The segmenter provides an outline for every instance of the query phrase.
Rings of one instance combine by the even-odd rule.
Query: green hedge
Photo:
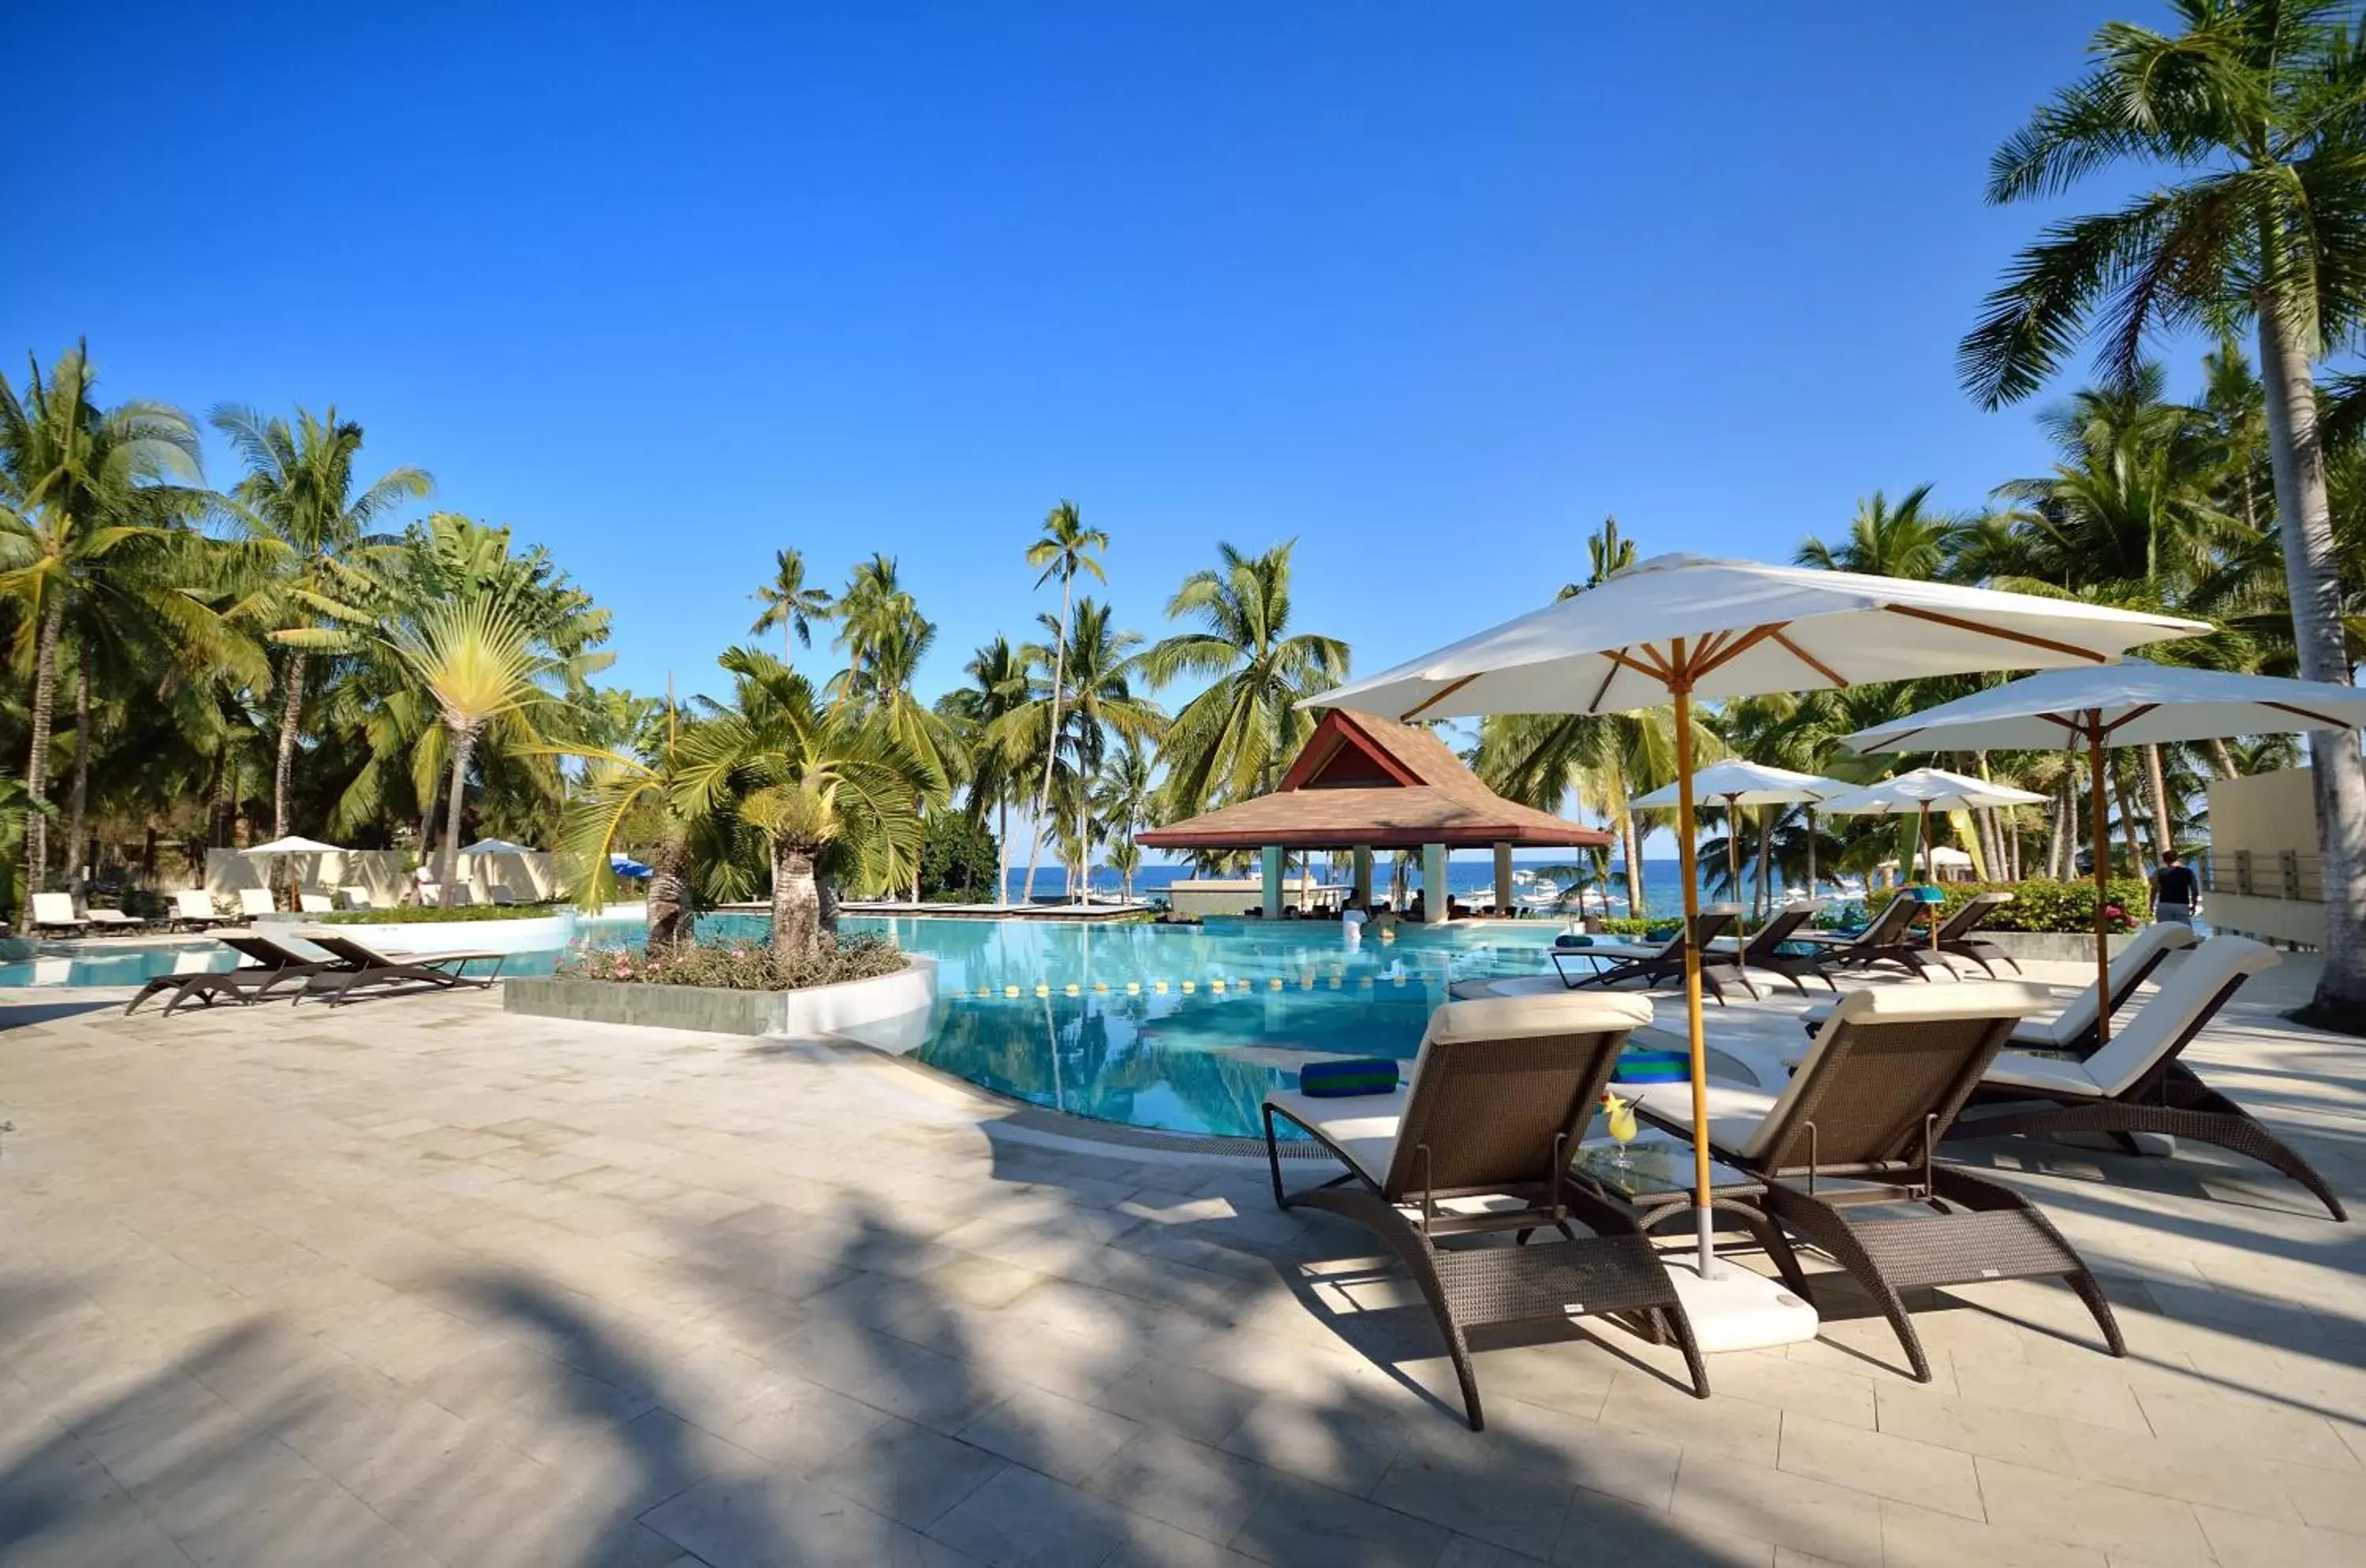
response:
[[[2006,891],[2015,894],[2013,901],[2000,908],[1985,923],[1985,929],[2010,931],[2051,932],[2090,932],[2094,929],[2095,890],[2091,879],[2067,883],[2034,879],[2018,883],[1943,883],[1943,915],[1951,915],[1973,896],[1985,891]],[[2147,920],[2150,905],[2149,885],[2139,879],[2123,876],[2112,879],[2109,897],[2123,913],[2108,926],[2113,931],[2129,931]],[[1596,920],[1604,934],[1638,937],[1651,931],[1673,931],[1681,917],[1672,911],[1667,917],[1646,919],[1622,916]],[[1886,890],[1870,893],[1865,899],[1867,913],[1882,908],[1895,893]],[[1842,905],[1829,905],[1816,923],[1824,926],[1838,924]],[[1745,928],[1754,928],[1756,921],[1745,919]]]
[[[310,917],[314,922],[324,925],[360,925],[432,923],[457,923],[544,918],[558,913],[560,906],[546,904],[518,904],[514,905],[475,905],[448,907],[398,907],[334,912]]]
[[[588,950],[566,961],[556,971],[563,977],[628,984],[680,986],[756,991],[793,990],[894,974],[907,962],[898,948],[884,936],[865,935],[826,942],[814,953],[783,959],[758,942],[686,943],[671,948]]]

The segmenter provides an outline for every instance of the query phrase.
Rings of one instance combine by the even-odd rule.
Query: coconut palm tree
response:
[[[1038,589],[1056,578],[1061,584],[1062,606],[1053,642],[1052,707],[1043,742],[1043,768],[1035,805],[1036,840],[1031,843],[1021,902],[1031,901],[1041,824],[1047,806],[1062,732],[1059,707],[1066,682],[1064,666],[1075,579],[1082,571],[1107,581],[1097,554],[1109,548],[1110,538],[1106,531],[1083,525],[1078,507],[1065,498],[1047,514],[1041,537],[1026,551],[1027,565],[1039,569]]]
[[[2090,327],[2100,327],[2106,378],[2128,380],[2156,327],[2249,325],[2257,335],[2272,474],[2299,672],[2309,680],[2350,680],[2340,570],[2312,367],[2358,339],[2366,312],[2366,54],[2350,29],[2350,6],[2333,0],[2172,0],[2179,33],[2113,22],[2095,35],[2092,71],[2055,96],[1992,158],[1988,192],[1992,204],[2056,197],[2088,175],[2129,162],[2161,172],[2147,189],[2114,211],[2056,220],[2017,257],[1958,354],[1963,381],[1986,407],[2030,396]],[[2327,927],[2315,1009],[2352,1027],[2366,1027],[2366,762],[2353,736],[2324,731],[2311,737]]]
[[[777,626],[783,634],[783,662],[793,662],[792,637],[796,645],[810,648],[812,625],[828,619],[833,614],[834,601],[825,589],[806,586],[806,570],[800,549],[789,548],[776,551],[775,579],[760,588],[753,596],[764,608],[749,628],[751,635],[763,635]]]
[[[26,776],[26,894],[39,890],[48,862],[47,788],[61,638],[72,607],[106,592],[110,576],[134,572],[143,547],[185,525],[202,501],[197,431],[186,414],[164,404],[134,400],[103,411],[92,400],[96,378],[82,343],[44,376],[36,360],[22,396],[0,378],[0,592],[24,606],[17,626],[18,658],[31,667],[30,735]]]
[[[1027,663],[1004,636],[979,647],[963,670],[971,683],[941,696],[937,709],[950,720],[966,753],[969,782],[964,810],[973,821],[981,822],[989,807],[997,813],[997,874],[994,901],[1007,900],[1009,864],[1008,810],[1014,800],[1023,798],[1023,778],[1032,753],[1013,750],[1008,728],[997,728],[1005,716],[1021,709],[1031,701]]]
[[[1220,565],[1189,576],[1166,608],[1169,619],[1197,621],[1200,627],[1165,637],[1143,657],[1143,670],[1155,688],[1189,676],[1210,683],[1177,715],[1162,747],[1161,815],[1170,820],[1195,815],[1213,802],[1243,799],[1268,789],[1313,730],[1316,716],[1296,705],[1346,679],[1351,654],[1347,643],[1324,635],[1291,632],[1291,540],[1251,558],[1227,543],[1219,546]]]
[[[1154,784],[1154,761],[1136,738],[1124,738],[1116,752],[1105,761],[1092,792],[1091,807],[1112,837],[1108,863],[1122,876],[1122,896],[1130,902],[1133,897],[1133,874],[1140,863],[1140,852],[1133,835],[1148,821]]]
[[[1142,667],[1141,634],[1116,629],[1110,609],[1087,596],[1075,603],[1064,649],[1057,656],[1042,646],[1027,650],[1037,667],[1056,670],[1065,685],[1045,681],[1037,699],[1005,721],[1013,733],[1031,735],[1037,725],[1060,726],[1054,754],[1065,749],[1074,775],[1063,804],[1061,820],[1075,823],[1075,841],[1081,850],[1090,848],[1090,784],[1102,765],[1110,734],[1136,742],[1157,741],[1166,731],[1166,717],[1156,704],[1132,689]],[[1071,899],[1080,901],[1086,892],[1081,876],[1070,888]],[[1058,631],[1053,617],[1044,615],[1040,621],[1046,634]]]
[[[364,443],[360,423],[339,420],[333,405],[320,418],[299,408],[295,424],[235,405],[220,404],[208,417],[245,463],[247,472],[229,492],[231,514],[249,538],[272,547],[268,585],[257,598],[272,632],[326,625],[329,617],[355,618],[342,601],[357,588],[351,569],[363,556],[395,545],[385,526],[404,503],[432,493],[432,476],[416,467],[397,467],[355,493],[355,464]],[[274,776],[274,837],[291,833],[288,799],[306,689],[308,649],[290,646],[281,671],[282,712]]]
[[[1910,491],[1893,506],[1881,491],[1859,501],[1845,540],[1834,545],[1810,535],[1795,553],[1798,564],[1825,570],[1925,580],[1941,576],[1964,526],[1963,521],[1932,510],[1929,503],[1931,486],[1925,483]]]
[[[727,650],[720,661],[738,680],[738,704],[691,730],[679,743],[678,786],[693,798],[733,797],[736,815],[769,843],[772,873],[772,946],[783,959],[812,953],[829,939],[838,876],[865,886],[899,886],[921,855],[923,807],[942,804],[929,766],[873,718],[850,705],[827,701],[806,678],[756,649]]]

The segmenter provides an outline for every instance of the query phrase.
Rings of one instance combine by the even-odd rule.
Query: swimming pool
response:
[[[844,930],[878,931],[939,963],[939,1004],[917,1060],[1009,1096],[1077,1115],[1181,1133],[1251,1135],[1259,1132],[1258,1108],[1269,1089],[1294,1086],[1298,1068],[1312,1057],[1349,1055],[1412,1058],[1429,1016],[1455,979],[1542,971],[1556,924],[1404,930],[1395,941],[1347,948],[1339,925],[1213,921],[1200,927],[1011,920],[848,919]],[[701,920],[701,934],[760,941],[766,923],[760,916],[716,916]]]

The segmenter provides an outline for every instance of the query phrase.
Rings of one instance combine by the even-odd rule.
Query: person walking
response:
[[[2200,908],[2199,880],[2195,871],[2182,863],[2181,856],[2172,849],[2163,853],[2163,863],[2153,878],[2153,918],[2156,922],[2173,921],[2190,926]]]

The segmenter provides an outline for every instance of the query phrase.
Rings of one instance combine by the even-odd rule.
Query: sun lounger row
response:
[[[352,999],[355,991],[387,986],[413,986],[438,989],[490,986],[497,980],[507,954],[490,951],[388,954],[336,931],[305,931],[300,939],[328,957],[307,953],[259,931],[234,930],[213,932],[214,938],[248,961],[231,970],[160,976],[149,981],[126,1007],[127,1015],[155,996],[166,997],[163,1012],[169,1014],[188,1001],[209,1007],[223,999],[251,1005],[284,985],[294,984],[297,1003],[312,995],[336,1006]],[[468,974],[470,964],[490,964],[484,974]]]
[[[2079,1131],[2180,1134],[2246,1153],[2303,1183],[2341,1221],[2347,1214],[2327,1182],[2293,1150],[2178,1059],[2245,980],[2277,962],[2262,944],[2224,936],[2198,947],[2111,1043],[2081,1064],[2007,1049],[2047,998],[2038,987],[2010,982],[1857,990],[1825,1010],[1805,1057],[1781,1089],[1710,1086],[1706,1126],[1695,1127],[1689,1083],[1628,1085],[1644,1119],[1679,1138],[1703,1137],[1718,1158],[1751,1179],[1733,1203],[1790,1290],[1809,1295],[1798,1246],[1828,1255],[1877,1303],[1897,1334],[1915,1378],[1931,1374],[1906,1299],[1915,1290],[2010,1278],[2061,1278],[2089,1309],[2110,1354],[2126,1353],[2110,1306],[2085,1262],[2034,1203],[2007,1186],[1940,1158],[1949,1139]],[[1632,1208],[1602,1202],[1570,1168],[1629,1032],[1651,1018],[1643,998],[1556,987],[1452,1001],[1436,1011],[1403,1086],[1383,1094],[1271,1093],[1263,1108],[1270,1175],[1278,1205],[1322,1207],[1364,1224],[1404,1260],[1444,1335],[1473,1428],[1483,1421],[1467,1333],[1483,1325],[1605,1314],[1678,1344],[1697,1395],[1708,1388],[1684,1307]],[[1278,1123],[1302,1129],[1346,1168],[1326,1185],[1293,1190],[1283,1184]],[[1456,1246],[1455,1242],[1502,1230],[1560,1236],[1538,1245]]]

